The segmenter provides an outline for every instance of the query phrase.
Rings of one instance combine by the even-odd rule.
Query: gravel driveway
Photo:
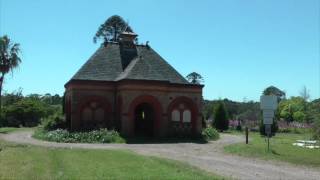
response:
[[[207,171],[222,175],[223,176],[238,179],[297,179],[301,180],[312,179],[320,179],[320,168],[318,169],[300,166],[297,166],[282,162],[270,161],[247,158],[223,153],[223,146],[235,143],[244,142],[244,137],[232,135],[222,134],[220,140],[204,144],[191,143],[149,144],[87,144],[79,143],[75,144],[71,143],[61,143],[47,142],[34,139],[31,136],[33,132],[31,131],[23,131],[21,132],[17,132],[6,134],[0,134],[0,138],[1,138],[7,141],[49,147],[75,148],[96,149],[127,149],[143,155],[157,156],[182,161],[198,167]]]

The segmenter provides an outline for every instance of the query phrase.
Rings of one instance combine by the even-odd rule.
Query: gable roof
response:
[[[122,54],[124,53],[129,53],[125,51],[121,51],[121,46],[117,43],[109,43],[105,46],[101,46],[89,59],[79,70],[72,78],[71,80],[82,80],[105,81],[118,81],[126,79],[139,80],[146,80],[167,81],[171,83],[182,84],[191,84],[181,75],[169,64],[158,54],[149,46],[145,46],[139,45],[135,46],[136,50],[136,55],[132,57],[132,54]]]

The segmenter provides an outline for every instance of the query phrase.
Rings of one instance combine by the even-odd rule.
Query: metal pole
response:
[[[268,135],[268,153],[269,151],[269,133]]]

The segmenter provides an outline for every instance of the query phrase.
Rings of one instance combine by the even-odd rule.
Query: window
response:
[[[172,121],[174,121],[179,122],[180,120],[180,112],[179,111],[175,109],[175,110],[172,111],[172,113],[171,117]]]
[[[96,109],[94,112],[94,117],[97,122],[103,122],[104,120],[104,109],[100,107],[101,108]]]
[[[91,108],[87,107],[83,109],[82,113],[82,117],[84,122],[88,122],[91,121],[92,117],[92,112]]]
[[[191,122],[191,114],[190,110],[184,110],[183,113],[183,122]]]

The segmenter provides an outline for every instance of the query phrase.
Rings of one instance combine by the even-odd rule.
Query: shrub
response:
[[[4,113],[0,113],[0,127],[7,127],[8,125],[8,123],[4,115],[2,114]]]
[[[27,99],[28,100],[21,100],[5,107],[4,110],[4,115],[8,123],[8,126],[17,127],[21,126],[28,127],[36,126],[40,121],[41,117],[43,117],[45,113],[45,109],[42,103],[40,102],[35,101]]]
[[[214,117],[213,126],[217,129],[221,131],[226,130],[229,128],[229,122],[227,112],[224,104],[222,103],[224,102],[219,102],[219,103],[216,108],[215,110]]]
[[[219,139],[219,135],[218,131],[214,128],[210,127],[208,127],[202,130],[202,137],[206,140],[215,140]]]
[[[42,121],[42,125],[45,131],[46,130],[51,130],[60,129],[58,128],[62,129],[66,128],[66,123],[65,118],[62,114],[56,113],[55,114],[43,119]]]
[[[121,143],[125,142],[124,140],[117,131],[104,129],[96,130],[85,132],[70,132],[66,130],[62,129],[58,129],[51,131],[47,131],[42,128],[38,128],[33,136],[33,137],[44,140],[57,142],[72,143]]]
[[[320,140],[320,115],[317,120],[315,120],[313,127],[313,138],[316,139]]]

